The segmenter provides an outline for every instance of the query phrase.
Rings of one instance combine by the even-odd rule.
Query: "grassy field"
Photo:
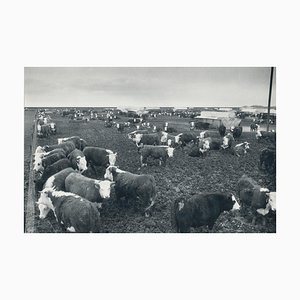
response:
[[[259,151],[268,145],[264,142],[258,143],[255,138],[255,134],[251,132],[243,132],[240,141],[249,141],[251,150],[246,156],[238,157],[219,151],[211,151],[206,158],[191,157],[187,155],[188,147],[184,151],[175,149],[174,158],[168,159],[166,167],[159,166],[157,162],[140,169],[140,158],[135,145],[127,136],[128,132],[135,130],[135,128],[126,128],[123,133],[118,133],[115,127],[105,128],[104,121],[96,120],[85,123],[78,123],[70,122],[68,118],[57,115],[52,117],[57,125],[57,134],[47,138],[38,138],[38,145],[57,144],[57,138],[77,135],[83,138],[92,146],[98,146],[118,152],[117,163],[120,169],[139,174],[152,174],[155,178],[158,190],[156,203],[153,215],[146,219],[141,212],[136,212],[129,208],[125,209],[119,207],[115,202],[114,190],[110,200],[104,203],[101,213],[101,232],[174,232],[170,220],[171,205],[177,197],[189,197],[198,192],[226,191],[237,194],[237,181],[243,174],[247,174],[256,180],[259,184],[268,188],[272,191],[276,191],[276,178],[258,169]],[[221,215],[213,228],[213,232],[276,232],[276,223],[274,219],[268,219],[267,225],[263,226],[259,221],[256,226],[251,224],[251,216],[240,212],[228,212]],[[189,131],[189,119],[173,117],[164,117],[160,116],[156,119],[148,118],[150,123],[161,127],[165,121],[169,122],[169,127],[175,128],[177,133]],[[35,232],[61,232],[52,213],[44,220],[38,220],[38,210],[35,214]],[[26,124],[32,122],[32,115],[26,112],[25,117]],[[207,228],[197,228],[191,232],[208,232]],[[105,171],[100,168],[98,176],[90,176],[101,179]],[[28,166],[29,156],[25,155],[24,164]],[[218,136],[218,131],[210,130],[210,134]],[[26,182],[28,167],[24,175],[26,196]],[[25,133],[25,146],[30,135]],[[127,121],[127,117],[115,121]]]

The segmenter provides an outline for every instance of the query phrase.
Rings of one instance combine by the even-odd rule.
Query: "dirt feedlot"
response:
[[[258,168],[260,150],[267,146],[267,142],[257,143],[254,132],[243,132],[240,141],[249,141],[251,151],[245,156],[237,157],[221,151],[211,151],[206,158],[190,157],[187,153],[188,149],[174,151],[174,157],[167,159],[167,166],[159,166],[156,161],[146,167],[140,168],[140,157],[134,143],[126,135],[135,128],[125,128],[124,133],[119,133],[115,127],[106,128],[103,120],[92,120],[86,123],[78,122],[70,122],[68,118],[58,114],[51,117],[57,126],[57,134],[46,138],[37,138],[37,145],[57,144],[57,138],[77,135],[86,140],[89,146],[97,146],[112,150],[118,153],[116,165],[121,169],[138,174],[150,174],[154,176],[157,184],[157,197],[153,215],[147,218],[141,213],[129,208],[120,208],[115,202],[114,190],[112,192],[111,199],[105,202],[101,211],[101,232],[118,233],[138,232],[143,233],[175,232],[171,225],[171,205],[177,197],[189,197],[199,192],[215,192],[220,191],[231,192],[237,195],[237,181],[244,173],[253,178],[262,186],[266,187],[271,191],[276,191],[276,178]],[[258,221],[256,226],[251,224],[251,216],[237,212],[222,212],[211,232],[276,232],[275,220],[268,219],[265,227]],[[26,204],[28,191],[28,183],[30,159],[30,148],[31,134],[33,127],[34,112],[25,110],[25,150],[24,161],[25,169],[24,180],[25,202]],[[39,220],[37,207],[35,207],[34,232],[62,232],[51,211],[45,220]],[[184,131],[189,131],[189,123],[190,119],[158,116],[157,119],[147,119],[153,124],[162,127],[163,122],[168,121],[170,126],[177,130],[177,134]],[[208,232],[207,227],[194,228],[191,232]],[[210,130],[211,134],[218,136],[218,131]],[[115,121],[128,121],[128,118]],[[104,170],[99,174],[103,176]]]

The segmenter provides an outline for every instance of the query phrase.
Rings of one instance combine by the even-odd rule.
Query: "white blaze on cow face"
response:
[[[42,171],[44,170],[42,169],[44,169],[42,165],[42,161],[41,157],[38,156],[38,158],[37,156],[34,162],[34,165],[33,170],[37,172]]]
[[[41,125],[39,124],[37,124],[37,131],[40,132],[41,130]]]
[[[42,146],[38,146],[35,151],[35,155],[39,153],[44,153],[43,147]]]
[[[167,141],[168,133],[166,132],[162,132],[161,141],[161,143],[166,143]]]
[[[135,135],[135,139],[134,137],[133,140],[134,142],[135,140],[136,144],[139,144],[142,138],[143,134],[139,134],[139,133]]]
[[[58,144],[61,144],[63,142],[63,138],[58,138],[57,142],[58,140]]]
[[[206,131],[202,132],[200,134],[200,139],[203,139],[205,136]]]
[[[109,166],[106,170],[104,177],[104,178],[109,180],[112,181],[113,181],[113,179],[112,170]]]
[[[263,135],[261,133],[260,130],[257,130],[256,135],[256,137],[257,139]]]
[[[116,162],[117,152],[115,153],[110,153],[108,154],[109,160],[109,162],[110,166],[114,166]]]
[[[179,134],[176,136],[175,137],[175,143],[177,143],[178,145],[180,137],[182,134],[183,133]]]
[[[53,129],[55,128],[55,123],[50,123],[50,128]]]
[[[169,157],[173,157],[174,152],[174,148],[170,147],[169,148],[168,146],[167,151]]]
[[[167,140],[167,145],[170,147],[172,143],[172,140],[170,139]]]
[[[40,212],[40,216],[39,214],[40,219],[44,219],[52,208],[53,212],[54,211],[54,207],[51,200],[48,196],[47,192],[46,192],[43,190],[40,194],[40,196],[37,202]]]
[[[232,211],[235,210],[239,210],[240,209],[240,205],[237,201],[234,195],[232,193],[231,199],[232,197],[232,201],[234,202],[233,208],[231,209]]]
[[[83,156],[77,156],[76,160],[77,166],[79,170],[81,173],[85,171],[86,169],[87,171],[87,162],[85,156],[81,157]]]
[[[110,198],[110,195],[112,182],[108,180],[101,181],[95,180],[95,187],[100,190],[99,191],[100,196],[102,199],[106,199]]]
[[[120,125],[121,124],[117,123],[116,127],[119,129]]]
[[[138,125],[135,127],[139,130],[140,129],[140,125]]]

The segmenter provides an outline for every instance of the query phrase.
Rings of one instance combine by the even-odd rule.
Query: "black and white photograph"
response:
[[[72,233],[276,233],[276,67],[205,67],[103,68],[99,67],[87,68],[28,68],[24,69],[25,95],[25,143],[24,166],[25,198],[25,232]],[[190,102],[194,106],[185,106]]]
[[[53,300],[58,298],[77,300],[101,298],[109,300],[204,299],[238,300],[300,298],[297,273],[300,267],[298,177],[299,79],[299,10],[297,1],[236,0],[216,1],[143,0],[27,1],[13,0],[0,3],[1,45],[1,219],[1,299]]]

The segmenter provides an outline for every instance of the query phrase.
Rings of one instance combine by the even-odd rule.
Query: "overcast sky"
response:
[[[270,67],[174,67],[93,67],[26,67],[24,76],[25,106],[35,106],[39,107],[48,106],[58,107],[63,106],[152,106],[175,106],[179,107],[192,106],[233,106],[256,105],[267,105],[270,79]],[[276,106],[276,75],[274,71],[272,98],[271,105]]]

